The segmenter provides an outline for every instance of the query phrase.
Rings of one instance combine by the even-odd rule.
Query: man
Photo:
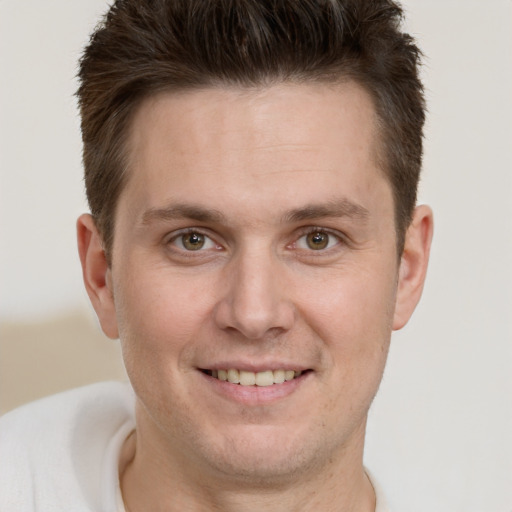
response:
[[[91,213],[78,219],[78,241],[85,285],[105,334],[120,339],[126,368],[135,396],[122,385],[101,384],[46,399],[5,416],[1,428],[0,510],[154,511],[387,511],[383,496],[362,465],[366,417],[383,372],[392,330],[404,326],[419,300],[425,276],[432,233],[432,214],[428,207],[416,205],[416,191],[421,163],[424,104],[418,74],[418,51],[409,36],[399,32],[400,8],[389,0],[276,1],[236,0],[118,0],[92,37],[81,61],[79,98],[81,110],[86,187]]]

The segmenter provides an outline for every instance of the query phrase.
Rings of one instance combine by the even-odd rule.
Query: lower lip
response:
[[[300,387],[310,376],[311,372],[304,373],[300,376],[285,382],[268,386],[244,386],[226,381],[222,381],[199,371],[200,375],[205,379],[213,391],[231,400],[247,405],[262,405],[274,402],[284,398],[290,395]]]

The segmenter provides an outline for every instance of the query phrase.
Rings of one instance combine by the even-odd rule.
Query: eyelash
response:
[[[323,253],[331,252],[337,246],[346,242],[344,236],[338,232],[321,227],[313,226],[302,229],[299,234],[291,244],[287,245],[287,248],[291,248],[310,253],[315,256],[319,256]],[[195,253],[200,253],[211,250],[214,247],[210,247],[203,249],[202,247],[196,250],[188,250],[183,247],[183,242],[181,243],[182,247],[177,246],[176,242],[186,235],[196,234],[203,237],[219,251],[224,248],[215,241],[213,237],[205,230],[198,228],[187,228],[174,233],[164,242],[168,246],[172,246],[183,255],[191,256]],[[298,243],[309,235],[318,234],[327,235],[329,238],[327,248],[317,249],[318,250],[297,247]],[[331,245],[331,238],[335,239],[334,245]]]
[[[193,250],[188,250],[183,247],[176,247],[175,242],[181,239],[187,235],[198,235],[208,240],[219,250],[221,249],[221,246],[215,242],[215,241],[208,233],[201,229],[197,228],[187,228],[174,233],[172,235],[166,242],[166,245],[174,245],[180,252],[185,253],[203,252],[205,250],[201,248],[195,251]]]
[[[330,253],[337,246],[341,244],[345,241],[343,236],[341,233],[331,230],[327,229],[323,227],[314,226],[312,227],[308,227],[303,230],[300,235],[292,245],[299,250],[303,250],[309,253],[313,253],[310,255],[320,256],[321,254]],[[327,235],[329,238],[328,244],[332,246],[317,250],[308,248],[303,249],[296,247],[300,240],[305,239],[309,235],[314,235],[319,234]],[[331,239],[334,238],[335,242],[333,245],[331,245]]]

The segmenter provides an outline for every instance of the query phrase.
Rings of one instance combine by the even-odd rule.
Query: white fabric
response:
[[[376,497],[376,507],[375,512],[392,512],[389,508],[386,500],[383,491],[375,478],[372,473],[369,472],[368,469],[365,469],[366,472],[374,489]]]
[[[95,384],[49,397],[27,405],[9,413],[0,419],[0,512],[124,512],[119,486],[118,471],[119,454],[124,441],[135,427],[133,393],[128,384],[109,382]],[[372,475],[371,480],[377,495],[377,512],[389,512],[379,488]]]
[[[117,460],[122,444],[135,425],[134,416],[134,399],[130,386],[119,383],[101,383],[70,391],[34,402],[9,413],[0,419],[0,512],[117,512],[118,465]]]

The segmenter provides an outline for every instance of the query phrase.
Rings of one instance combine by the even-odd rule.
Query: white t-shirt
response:
[[[118,467],[121,448],[125,440],[135,427],[134,407],[135,401],[134,394],[129,385],[115,382],[104,382],[68,391],[28,404],[5,415],[0,420],[0,512],[124,512],[119,484]],[[376,512],[389,512],[380,489],[372,476],[371,480],[377,495]]]

